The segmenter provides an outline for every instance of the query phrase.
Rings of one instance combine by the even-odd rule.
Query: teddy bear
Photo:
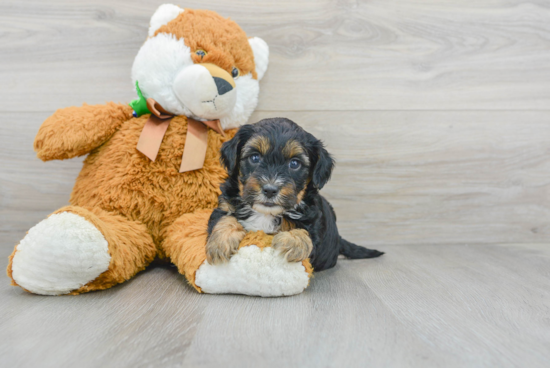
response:
[[[235,22],[212,11],[186,9],[170,4],[160,6],[152,16],[147,38],[135,58],[132,68],[132,80],[139,98],[129,104],[113,103],[62,108],[42,123],[34,142],[34,149],[43,161],[67,159],[87,155],[70,197],[69,205],[59,209],[30,229],[10,256],[7,272],[13,284],[33,293],[45,295],[77,294],[109,288],[131,278],[157,258],[170,260],[197,291],[209,293],[236,293],[264,296],[290,295],[302,292],[308,285],[312,270],[309,261],[290,263],[271,247],[271,236],[260,232],[248,233],[229,262],[214,265],[208,263],[206,254],[207,224],[211,213],[218,203],[219,187],[227,175],[220,163],[220,146],[233,137],[237,128],[246,123],[258,103],[259,83],[267,69],[269,50],[267,44],[258,37],[249,38]]]

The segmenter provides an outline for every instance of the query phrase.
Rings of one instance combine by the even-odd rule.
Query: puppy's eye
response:
[[[260,155],[258,154],[254,154],[249,157],[249,160],[252,164],[256,164],[260,162]]]
[[[291,159],[289,163],[289,168],[293,170],[296,170],[300,168],[301,166],[301,162],[295,159]]]
[[[233,78],[235,78],[239,76],[239,73],[240,75],[239,68],[238,70],[235,66],[232,70],[231,74]]]
[[[197,53],[195,54],[201,57],[201,59],[205,57],[207,54],[207,52],[203,50],[198,50],[194,53]]]

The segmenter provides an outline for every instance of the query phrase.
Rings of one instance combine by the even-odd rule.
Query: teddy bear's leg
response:
[[[30,292],[45,295],[78,294],[94,290],[105,289],[129,279],[138,272],[144,269],[156,256],[156,248],[151,236],[143,224],[129,220],[122,216],[104,211],[97,208],[85,208],[74,206],[68,206],[58,210],[29,230],[27,234],[15,248],[11,256],[7,271],[12,280],[12,285],[18,285]]]
[[[212,210],[200,210],[193,213],[183,215],[161,233],[164,239],[162,247],[165,253],[178,268],[179,272],[185,276],[188,281],[197,291],[201,292],[201,290],[195,283],[195,272],[206,259],[207,226]]]
[[[186,214],[179,218],[164,231],[163,249],[187,280],[197,291],[216,294],[229,293],[243,294],[259,296],[275,296],[292,295],[300,293],[308,286],[313,270],[308,259],[300,262],[287,262],[280,252],[271,246],[273,236],[260,232],[248,232],[240,244],[238,252],[227,262],[217,265],[211,265],[206,261],[207,225],[212,210],[202,210],[194,213]]]

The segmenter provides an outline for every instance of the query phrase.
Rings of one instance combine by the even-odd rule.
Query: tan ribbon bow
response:
[[[203,167],[206,155],[208,135],[208,127],[225,137],[225,135],[219,120],[207,121],[198,121],[187,117],[188,128],[181,165],[179,171],[181,173],[200,169]],[[141,152],[154,162],[157,156],[164,136],[167,130],[171,120],[175,115],[171,114],[162,108],[162,106],[153,99],[149,97],[146,101],[151,114],[142,131],[137,146],[137,150]]]

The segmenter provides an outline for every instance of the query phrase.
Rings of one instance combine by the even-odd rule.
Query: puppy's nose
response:
[[[218,77],[213,77],[214,80],[216,85],[217,89],[219,95],[222,95],[232,90],[234,88],[233,87],[229,82],[222,78]]]
[[[267,184],[263,186],[262,190],[264,195],[268,198],[272,198],[277,194],[278,190],[279,189],[275,186],[270,184]]]

